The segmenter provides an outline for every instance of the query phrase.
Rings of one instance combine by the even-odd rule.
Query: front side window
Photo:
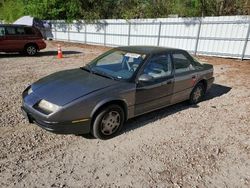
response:
[[[86,68],[89,68],[93,73],[97,73],[112,77],[112,78],[125,80],[130,79],[143,61],[145,59],[146,55],[137,53],[133,53],[125,51],[119,50],[111,50],[105,54],[100,58],[98,58],[90,63]]]
[[[16,31],[15,27],[6,27],[6,32],[5,30],[6,35],[16,35]]]
[[[146,66],[142,74],[147,74],[155,79],[162,78],[168,76],[170,76],[172,72],[172,67],[170,55],[160,55],[162,56],[153,57]]]
[[[0,27],[0,37],[3,36],[5,36],[5,31],[4,27]]]
[[[171,56],[173,56],[173,60],[175,67],[175,73],[181,73],[186,72],[192,70],[194,70],[194,68],[190,60],[182,53],[175,53]]]

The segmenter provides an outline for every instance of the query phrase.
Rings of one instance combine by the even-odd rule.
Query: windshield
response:
[[[101,56],[84,67],[90,71],[90,72],[98,74],[107,77],[115,79],[119,79],[126,80],[131,78],[139,66],[145,58],[146,56],[145,54],[141,54],[128,52],[120,50],[112,50]]]

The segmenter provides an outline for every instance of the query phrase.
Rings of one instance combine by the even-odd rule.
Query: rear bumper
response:
[[[48,131],[59,134],[85,134],[90,133],[90,130],[91,120],[89,119],[85,121],[72,123],[71,121],[67,122],[50,122],[43,120],[35,118],[32,115],[28,110],[23,107],[21,107],[22,112],[25,117],[28,121],[30,123],[34,123],[38,125],[40,127]]]
[[[42,40],[37,43],[39,51],[40,50],[47,48],[46,47],[46,43]]]

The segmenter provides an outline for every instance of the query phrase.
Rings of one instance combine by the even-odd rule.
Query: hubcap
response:
[[[202,89],[199,87],[198,86],[194,92],[193,97],[193,98],[196,103],[200,98],[202,94]]]
[[[101,122],[101,132],[105,135],[110,135],[114,133],[118,128],[120,124],[121,120],[120,114],[116,111],[111,111],[107,113],[103,118]]]
[[[33,46],[29,46],[27,49],[27,53],[30,55],[34,55],[36,52],[36,48]]]

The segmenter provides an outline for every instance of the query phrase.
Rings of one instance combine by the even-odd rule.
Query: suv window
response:
[[[142,74],[147,74],[151,76],[156,79],[161,78],[168,76],[170,76],[172,72],[172,67],[170,55],[169,54],[167,55],[162,55],[155,57],[152,58],[146,66]]]
[[[34,35],[35,34],[33,29],[30,27],[25,27],[24,30],[26,35]]]
[[[6,27],[5,31],[6,35],[16,35],[16,31],[15,27]]]
[[[186,72],[192,70],[194,70],[194,68],[191,62],[185,55],[186,54],[184,54],[180,52],[176,53],[174,53],[172,54],[173,60],[175,67],[175,73],[179,73]]]
[[[16,29],[16,33],[19,35],[24,35],[25,33],[24,28],[22,27],[17,27]]]
[[[5,36],[5,28],[4,27],[0,27],[0,36]]]

